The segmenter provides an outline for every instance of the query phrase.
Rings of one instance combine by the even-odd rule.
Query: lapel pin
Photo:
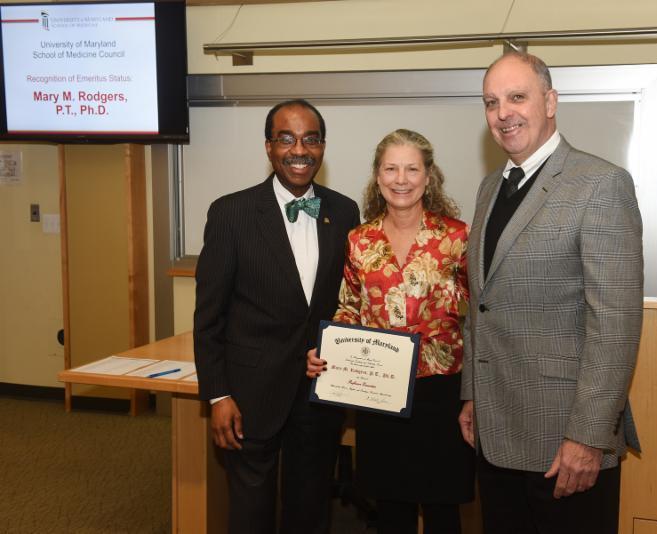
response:
[[[330,224],[330,221],[328,217],[324,217],[323,222],[325,224]]]

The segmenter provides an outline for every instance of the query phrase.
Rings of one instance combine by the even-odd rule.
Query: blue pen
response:
[[[155,378],[166,375],[174,373],[181,371],[180,367],[175,369],[172,369],[155,373],[148,375],[147,374],[147,378]]]

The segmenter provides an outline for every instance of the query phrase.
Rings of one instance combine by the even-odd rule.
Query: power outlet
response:
[[[31,204],[30,207],[30,221],[33,222],[40,222],[40,205],[38,204]]]

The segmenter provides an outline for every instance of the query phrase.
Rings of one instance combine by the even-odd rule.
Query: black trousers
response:
[[[477,471],[484,528],[485,534],[618,534],[620,482],[620,463],[616,467],[600,471],[596,484],[587,491],[556,499],[552,496],[557,476],[545,480],[543,472],[532,472],[501,468],[490,464],[480,453],[477,460]]]
[[[427,503],[415,503],[385,500],[377,500],[377,534],[418,534],[418,508],[422,507],[423,519],[423,534],[461,534],[460,512],[459,504]]]
[[[330,526],[330,502],[335,463],[344,413],[329,406],[312,405],[308,402],[309,392],[309,381],[304,377],[301,381],[290,415],[279,433],[267,440],[256,440],[245,437],[242,451],[223,451],[229,487],[229,534],[328,534]],[[276,511],[279,465],[279,456],[281,463],[281,496],[280,529],[276,528]]]

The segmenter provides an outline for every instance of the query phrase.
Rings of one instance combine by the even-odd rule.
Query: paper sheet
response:
[[[130,358],[114,356],[110,356],[101,360],[72,369],[73,371],[77,372],[103,374],[116,375],[122,375],[154,363],[158,360],[148,359]]]

